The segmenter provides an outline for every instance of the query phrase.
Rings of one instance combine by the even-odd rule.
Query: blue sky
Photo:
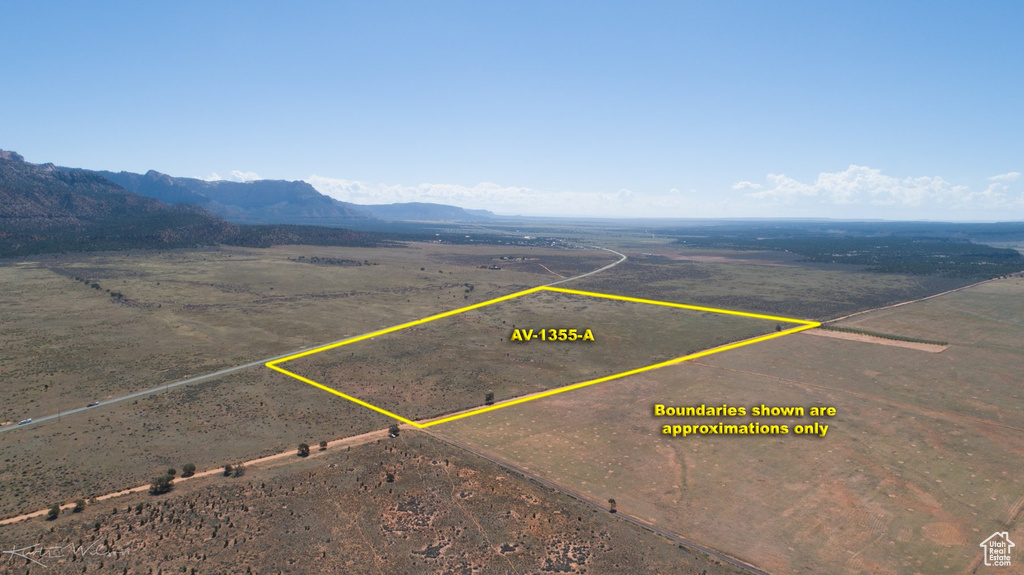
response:
[[[200,177],[305,179],[327,194],[356,202],[437,201],[509,214],[684,217],[815,216],[840,218],[1024,220],[1024,2],[374,2],[350,3],[193,3],[181,6],[150,3],[23,2],[6,4],[0,24],[0,47],[4,54],[0,85],[0,148],[16,150],[33,162]]]

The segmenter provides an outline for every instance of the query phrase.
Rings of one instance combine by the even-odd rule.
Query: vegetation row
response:
[[[890,334],[872,331],[854,328],[843,327],[827,324],[821,324],[821,329],[840,332],[864,335],[891,340],[935,345],[946,346],[950,344],[946,341],[941,341]]]

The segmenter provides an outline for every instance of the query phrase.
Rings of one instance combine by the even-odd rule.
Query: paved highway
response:
[[[33,418],[30,423],[20,425],[16,424],[0,427],[0,432],[5,432],[17,429],[26,428],[47,421],[79,413],[96,409],[100,407],[140,397],[179,386],[211,379],[234,372],[263,365],[267,362],[282,358],[297,352],[291,352],[274,357],[228,368],[215,372],[186,379],[135,392],[124,396],[101,401],[91,407],[84,406],[45,416]],[[321,346],[315,346],[307,349],[314,349]]]

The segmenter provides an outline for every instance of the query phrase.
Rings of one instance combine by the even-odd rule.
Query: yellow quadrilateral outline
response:
[[[672,365],[810,329],[821,326],[819,322],[761,314],[675,303],[547,286],[540,286],[453,310],[365,334],[284,357],[264,364],[269,368],[402,422],[418,428],[423,428],[480,414],[538,399]],[[500,402],[492,405],[425,421],[421,424],[282,368],[279,364],[375,337],[520,297],[541,291],[546,291],[691,310],[800,324],[796,327],[749,339],[724,345],[643,367],[607,376]]]

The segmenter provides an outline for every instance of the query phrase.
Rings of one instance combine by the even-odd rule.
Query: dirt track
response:
[[[333,448],[361,445],[387,437],[388,430],[384,429],[335,440],[328,443],[328,452]],[[267,467],[274,463],[287,463],[297,457],[297,450],[291,449],[287,451],[247,461],[241,464],[248,468],[259,467]],[[102,501],[126,495],[148,491],[149,485],[139,486],[95,497],[93,501]],[[219,467],[197,473],[187,478],[181,477],[175,478],[175,485],[184,482],[223,474],[223,468]],[[46,509],[0,520],[0,525],[6,525],[46,515],[50,509]],[[320,451],[318,446],[311,446],[309,457],[317,457],[327,451]],[[75,503],[66,503],[61,506],[62,512],[74,508]]]
[[[350,446],[359,445],[385,437],[388,430],[380,430],[344,438],[329,442],[327,447]],[[262,467],[268,464],[296,457],[294,449],[284,452],[243,462],[246,467]],[[593,246],[591,247],[621,256],[619,260],[596,270],[561,280],[547,285],[555,285],[589,276],[612,268],[628,259],[625,255],[610,249]],[[233,371],[263,364],[272,359],[265,359],[206,375],[175,383],[173,386],[214,377]],[[95,497],[94,501],[101,501],[134,493],[146,492],[150,485],[143,485]],[[45,509],[0,520],[0,526],[46,515],[50,509]],[[203,478],[223,473],[223,468],[216,468],[197,473],[187,478],[178,477],[174,481],[179,484],[184,481]],[[166,389],[171,386],[167,385],[105,402],[117,401],[150,393],[155,390]],[[74,508],[74,502],[61,505],[61,510],[65,511]],[[311,458],[322,452],[313,448],[310,453]],[[36,420],[40,421],[58,416],[48,416]],[[550,272],[559,277],[565,277],[559,275],[545,267]],[[75,411],[84,411],[84,408]]]

